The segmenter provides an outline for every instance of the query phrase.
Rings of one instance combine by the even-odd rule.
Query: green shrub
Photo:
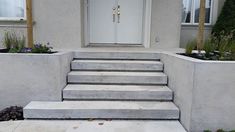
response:
[[[186,46],[186,49],[185,54],[188,55],[192,54],[192,52],[195,48],[197,43],[196,40],[192,40],[194,41],[189,41]]]
[[[226,35],[222,32],[219,38],[221,39],[217,39],[213,42],[217,43],[217,49],[215,50],[219,51],[220,56],[220,60],[227,60],[231,59],[231,53],[233,50],[233,48],[235,44],[233,38],[233,34],[231,33],[230,35]]]
[[[217,37],[219,38],[220,37],[220,33],[223,32],[227,35],[229,35],[232,31],[233,33],[233,39],[235,39],[235,0],[226,0],[226,1],[219,17],[218,18],[218,19],[215,25],[212,30],[212,34],[213,34]]]

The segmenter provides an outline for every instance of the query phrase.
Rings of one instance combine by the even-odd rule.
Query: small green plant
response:
[[[206,57],[209,57],[211,53],[212,54],[215,50],[216,48],[214,43],[212,41],[210,37],[209,39],[205,41],[204,46],[203,48],[206,53],[205,52]]]
[[[192,52],[195,48],[197,43],[196,40],[192,40],[194,41],[189,41],[186,46],[186,49],[185,54],[188,55],[192,54]]]
[[[24,36],[20,37],[17,36],[16,33],[12,32],[14,33],[9,32],[5,32],[4,36],[4,40],[3,42],[6,49],[9,49],[10,54],[11,53],[15,53],[20,52],[21,49],[24,48],[26,41],[26,40]]]
[[[3,44],[6,49],[10,49],[12,46],[11,47],[12,43],[12,36],[9,32],[5,32],[4,35]]]
[[[9,51],[11,53],[17,53],[21,52],[21,51],[25,46],[26,40],[24,36],[20,37],[14,36],[13,42],[12,46]]]

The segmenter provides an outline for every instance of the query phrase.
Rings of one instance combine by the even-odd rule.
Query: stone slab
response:
[[[86,52],[79,51],[81,52],[74,52],[74,58],[77,59],[111,59],[124,60],[122,59],[131,60],[159,60],[160,58],[160,54],[158,53],[149,53],[133,52],[134,53],[128,52],[116,52],[118,51],[114,52],[90,52],[84,51]]]
[[[163,71],[163,63],[159,61],[142,61],[124,60],[74,60],[71,65],[73,71],[74,70],[86,70],[111,71]]]
[[[165,73],[157,72],[101,72],[93,71],[95,72],[89,71],[73,71],[68,74],[68,82],[71,83],[76,83],[99,84],[142,84],[159,84],[166,85],[167,83],[167,75],[163,74]]]
[[[138,101],[66,101],[62,102],[32,102],[27,105],[24,109],[24,117],[27,119],[171,119],[176,120],[174,119],[179,119],[179,109],[171,102],[160,102],[154,101],[150,102]]]
[[[63,91],[63,99],[68,100],[154,100],[169,101],[173,99],[173,95],[172,90],[171,90],[166,86],[150,86],[142,85],[144,86],[132,85],[95,85],[83,84],[79,84],[77,85],[67,85],[65,89]]]

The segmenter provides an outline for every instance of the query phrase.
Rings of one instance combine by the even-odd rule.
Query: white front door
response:
[[[143,44],[142,40],[143,24],[144,2],[144,0],[88,0],[88,7],[89,37],[89,41],[90,43],[101,44]]]

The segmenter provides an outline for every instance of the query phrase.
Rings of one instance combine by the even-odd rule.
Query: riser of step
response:
[[[115,101],[69,101],[67,102],[32,102],[24,108],[24,118],[27,119],[157,119],[171,119],[175,120],[179,119],[179,111],[177,107],[173,103],[167,102],[138,102],[132,101],[128,102],[124,101],[119,102]]]
[[[158,53],[143,53],[137,52],[139,53],[122,52],[75,52],[74,54],[74,58],[77,59],[113,59],[122,60],[124,59],[129,60],[160,60],[160,54]]]
[[[65,89],[63,91],[63,99],[66,100],[140,100],[144,101],[148,100],[161,101],[171,101],[173,97],[173,92],[168,87],[164,86],[145,86],[125,85],[84,85],[81,84],[77,85],[67,85]]]
[[[163,71],[163,65],[161,62],[157,61],[132,61],[114,60],[74,60],[71,65],[72,66],[72,70],[90,70],[107,71]]]
[[[73,71],[68,74],[68,83],[90,84],[139,84],[158,85],[166,85],[167,83],[167,77],[164,73],[156,72],[86,72],[82,71],[76,72]]]

